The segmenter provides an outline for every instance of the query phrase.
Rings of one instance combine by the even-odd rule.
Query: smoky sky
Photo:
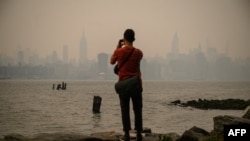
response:
[[[110,54],[112,53],[118,41],[122,36],[125,29],[130,28],[134,29],[136,38],[134,45],[142,50],[145,56],[151,57],[158,56],[165,57],[171,51],[171,43],[176,32],[179,39],[179,49],[181,53],[186,53],[191,49],[196,48],[200,45],[203,51],[209,46],[215,48],[222,53],[228,51],[229,55],[235,57],[245,57],[250,56],[250,0],[150,0],[128,0],[124,1],[120,0],[10,0],[1,0],[0,5],[0,54],[5,55],[14,55],[17,50],[28,50],[33,53],[37,53],[42,57],[47,55],[54,51],[58,51],[58,55],[61,59],[62,53],[62,49],[65,44],[69,47],[69,58],[76,59],[79,55],[80,38],[84,35],[87,41],[87,53],[89,59],[95,59],[98,53],[104,52]]]

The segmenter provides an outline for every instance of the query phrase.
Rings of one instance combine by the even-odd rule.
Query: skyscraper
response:
[[[172,41],[172,45],[171,52],[175,57],[178,56],[179,52],[179,41],[177,32],[176,32]]]
[[[107,73],[108,67],[108,54],[104,53],[99,53],[98,56],[98,69],[99,73]]]
[[[63,63],[68,63],[68,47],[69,46],[65,45],[63,47]]]
[[[20,50],[20,52],[19,50],[17,56],[18,54],[18,65],[20,66],[24,64],[24,52]]]
[[[79,64],[82,65],[86,63],[87,59],[87,41],[84,33],[83,33],[80,41],[80,45],[79,54],[80,52],[79,57]]]
[[[51,63],[57,63],[59,59],[58,58],[57,52],[54,50],[51,55]]]

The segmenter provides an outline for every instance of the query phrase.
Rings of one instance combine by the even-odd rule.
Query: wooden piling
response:
[[[61,84],[58,84],[57,86],[57,90],[60,90],[61,88]]]
[[[93,113],[100,113],[100,110],[102,98],[99,96],[94,96],[93,101],[93,110],[92,108]]]
[[[67,83],[63,82],[62,83],[62,89],[65,90],[66,90]]]

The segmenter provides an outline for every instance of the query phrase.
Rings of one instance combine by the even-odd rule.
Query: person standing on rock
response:
[[[118,81],[122,81],[132,77],[134,76],[138,76],[139,80],[139,85],[137,85],[134,89],[129,92],[125,93],[119,93],[120,104],[121,110],[122,122],[124,133],[123,141],[128,141],[130,140],[130,136],[129,131],[131,130],[130,109],[130,99],[132,99],[133,108],[135,121],[136,138],[137,141],[141,141],[142,139],[142,135],[141,133],[143,128],[142,113],[142,108],[143,104],[142,99],[142,92],[143,90],[142,85],[142,81],[140,68],[140,64],[141,60],[143,57],[143,52],[139,49],[138,49],[133,46],[133,42],[135,41],[135,34],[133,30],[134,29],[126,29],[123,36],[124,46],[122,47],[117,47],[112,55],[110,60],[110,64],[114,65],[117,61],[118,65],[118,66],[122,64],[122,62],[126,60],[126,63],[121,68],[118,73],[119,79]],[[130,57],[127,60],[127,56],[131,53]]]

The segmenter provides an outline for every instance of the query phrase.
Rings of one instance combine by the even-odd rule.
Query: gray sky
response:
[[[226,52],[227,41],[229,49],[229,55],[235,57],[243,57],[250,56],[250,0],[125,0],[29,0],[0,0],[0,54],[14,54],[20,44],[22,49],[29,48],[43,56],[50,54],[53,50],[57,51],[61,59],[62,49],[63,45],[68,45],[69,49],[69,58],[74,58],[78,61],[80,38],[84,32],[87,39],[88,51],[88,59],[95,59],[97,54],[101,52],[112,53],[117,43],[118,39],[122,38],[123,33],[126,28],[133,28],[136,33],[136,37],[135,46],[143,50],[145,56],[151,57],[156,55],[165,57],[171,48],[171,42],[176,31],[179,37],[179,47],[181,53],[187,53],[190,49],[198,47],[199,43],[201,44],[203,51],[206,47],[206,41],[208,40],[211,46],[216,48],[220,52]]]

